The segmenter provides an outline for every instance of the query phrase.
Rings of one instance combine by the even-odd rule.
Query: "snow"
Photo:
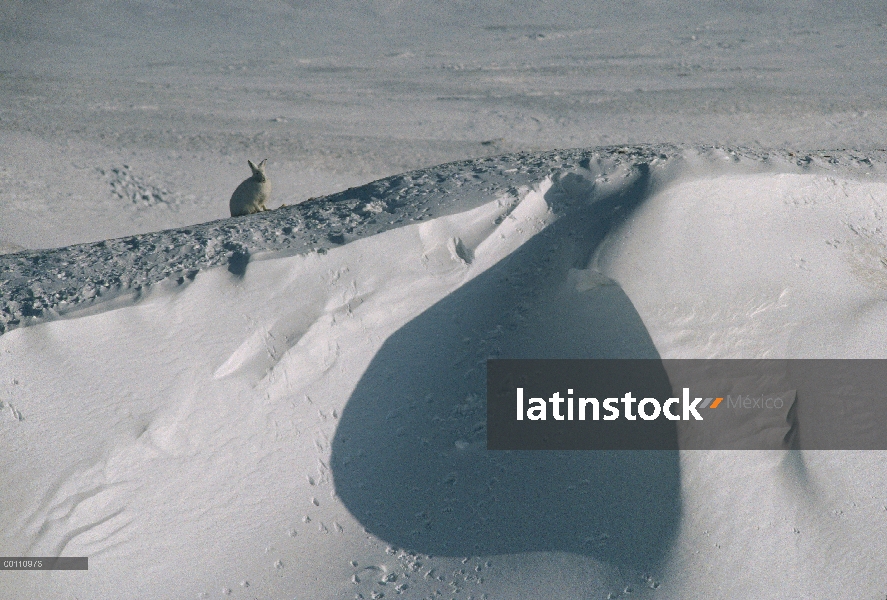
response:
[[[807,175],[775,173],[751,175],[725,175],[676,184],[647,200],[620,231],[614,233],[599,258],[601,271],[618,281],[642,315],[659,352],[671,358],[885,358],[884,338],[887,313],[880,301],[887,286],[882,218],[887,208],[884,181],[856,180],[825,174]]]
[[[1,597],[288,598],[716,598],[881,597],[887,592],[883,531],[887,502],[882,452],[750,452],[492,453],[485,450],[485,360],[492,357],[883,358],[887,188],[883,7],[876,3],[638,3],[628,6],[479,2],[191,3],[87,0],[54,6],[7,1],[0,11],[0,245],[0,554],[90,556],[86,572],[7,572],[0,579]],[[274,191],[269,212],[228,220],[226,202],[253,162],[266,158]]]

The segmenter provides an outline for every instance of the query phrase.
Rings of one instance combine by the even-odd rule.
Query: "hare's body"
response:
[[[269,199],[271,192],[271,185],[265,174],[266,159],[255,165],[251,160],[248,163],[253,172],[252,176],[241,183],[235,190],[230,201],[230,208],[231,216],[242,216],[268,210],[265,206],[265,202]]]

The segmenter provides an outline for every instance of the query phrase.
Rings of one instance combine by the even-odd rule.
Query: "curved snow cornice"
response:
[[[512,198],[550,178],[562,188],[564,202],[549,207],[557,216],[568,213],[573,202],[590,203],[636,184],[639,173],[645,174],[643,195],[677,179],[709,177],[724,172],[837,172],[845,176],[868,176],[887,173],[887,151],[819,151],[807,153],[784,150],[769,151],[711,146],[650,145],[646,146],[559,150],[537,153],[522,153],[460,161],[390,177],[334,194],[264,213],[214,221],[198,225],[61,248],[0,255],[0,332],[65,315],[117,299],[136,299],[147,286],[162,282],[183,286],[205,268],[227,265],[232,274],[242,273],[249,261],[264,257],[319,252],[393,228],[468,211],[492,200]]]

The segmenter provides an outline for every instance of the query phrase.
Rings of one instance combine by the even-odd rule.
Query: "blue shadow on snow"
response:
[[[642,170],[634,185],[620,193],[591,204],[560,206],[555,185],[545,198],[566,214],[507,258],[455,291],[401,328],[384,343],[356,387],[343,412],[333,441],[331,463],[337,496],[370,533],[398,547],[430,555],[473,556],[550,550],[581,554],[625,568],[645,570],[660,566],[676,533],[680,517],[678,451],[486,451],[486,358],[660,358],[628,296],[617,285],[604,285],[581,291],[569,279],[570,269],[584,268],[606,232],[649,192],[649,173]],[[677,438],[670,423],[664,435]]]

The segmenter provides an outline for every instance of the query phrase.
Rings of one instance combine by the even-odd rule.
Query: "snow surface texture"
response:
[[[884,151],[865,154],[844,151],[804,153],[714,148],[683,149],[671,146],[646,146],[510,155],[453,163],[389,178],[263,215],[257,215],[47,251],[22,251],[0,257],[0,331],[42,318],[52,318],[116,296],[139,296],[143,287],[173,277],[180,283],[193,278],[201,268],[227,263],[230,272],[242,275],[250,258],[270,252],[326,252],[329,248],[398,226],[464,211],[496,197],[516,196],[519,187],[541,184],[546,177],[555,180],[583,177],[589,186],[644,175],[643,195],[675,175],[675,167],[691,168],[694,162],[705,161],[701,169],[721,170],[732,161],[740,169],[774,169],[797,173],[830,172],[854,175],[884,175]],[[724,236],[736,236],[738,232],[722,231]],[[735,225],[731,219],[724,226]]]
[[[887,134],[887,17],[882,0],[605,3],[419,0],[277,1],[12,0],[0,3],[0,249],[2,260],[0,360],[0,554],[89,554],[89,572],[2,574],[0,598],[589,598],[885,598],[887,497],[883,453],[827,453],[491,454],[483,451],[482,361],[488,356],[883,357],[885,153]],[[250,159],[266,158],[274,191],[270,214],[220,221]]]
[[[224,201],[249,173],[245,160],[268,157],[275,202],[291,204],[409,171],[458,160],[522,151],[656,143],[706,144],[789,149],[884,148],[887,137],[887,19],[882,0],[713,2],[682,0],[612,3],[553,0],[534,4],[507,0],[341,0],[244,3],[231,0],[160,1],[132,0],[58,2],[5,0],[0,11],[0,242],[31,249],[55,247],[183,226],[229,216]],[[155,211],[136,201],[114,180],[114,170],[127,172],[141,193],[167,190]]]
[[[131,277],[140,291],[112,287],[57,320],[54,305],[0,337],[4,446],[0,461],[7,500],[0,509],[0,545],[8,555],[89,555],[89,572],[15,574],[2,582],[13,597],[374,597],[640,598],[731,597],[836,597],[851,587],[859,597],[877,597],[886,587],[881,525],[887,517],[880,453],[490,453],[485,450],[485,360],[490,357],[884,357],[882,302],[887,274],[882,226],[887,209],[887,164],[882,154],[825,153],[798,155],[707,148],[646,147],[528,154],[463,162],[412,173],[283,210],[106,242],[3,257],[24,276],[79,265],[68,277],[74,282],[99,281],[113,271]]]

